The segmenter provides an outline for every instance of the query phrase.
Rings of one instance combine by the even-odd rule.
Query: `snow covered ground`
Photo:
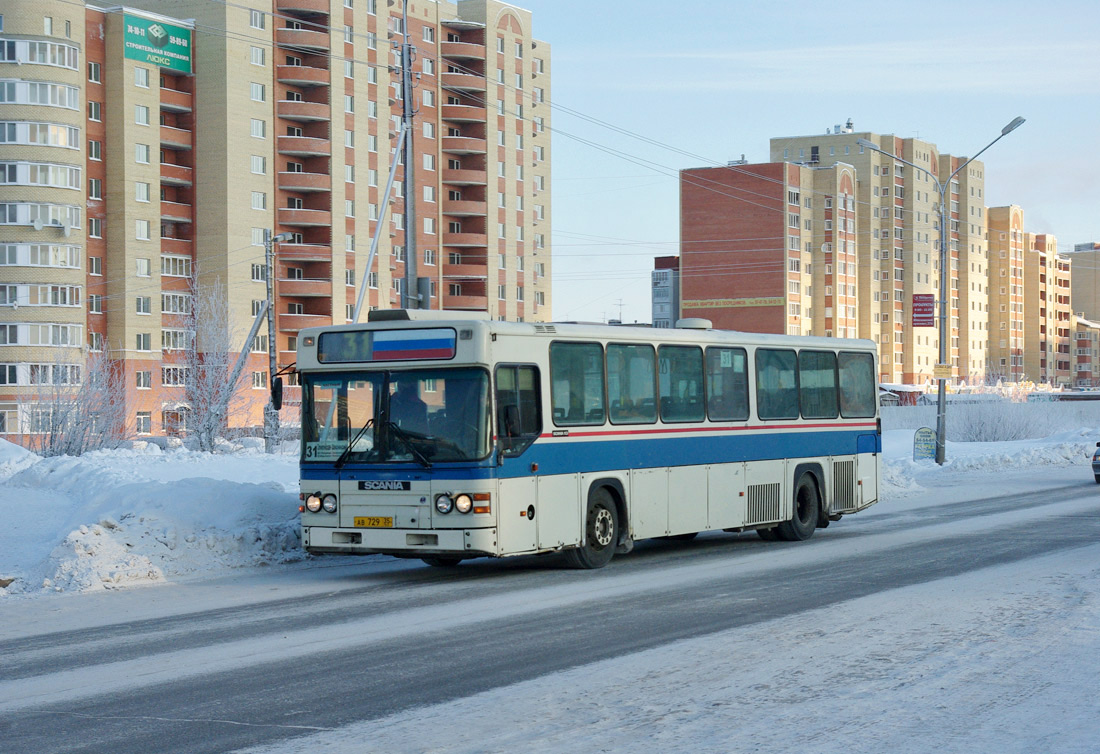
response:
[[[252,754],[363,751],[412,752],[550,752],[585,749],[608,752],[727,751],[874,752],[1093,752],[1100,737],[1100,703],[1094,688],[1100,673],[1100,549],[1100,544],[877,594],[800,615],[724,632],[577,668],[466,698],[251,750]],[[0,566],[0,604],[36,609],[19,612],[29,621],[0,631],[35,630],[60,617],[69,622],[84,603],[125,605],[137,586],[214,584],[228,573],[304,591],[317,587],[299,580],[333,561],[307,560],[297,546],[297,457],[265,455],[256,447],[230,448],[216,455],[147,446],[74,458],[41,459],[0,441]],[[1100,429],[1065,430],[1042,440],[989,443],[948,443],[948,466],[912,461],[912,430],[892,430],[885,435],[882,501],[859,516],[871,517],[913,508],[1074,482],[1092,483],[1089,463]],[[172,610],[203,608],[184,588]],[[371,569],[417,566],[379,557]]]
[[[0,598],[110,589],[218,577],[233,569],[254,569],[304,561],[298,534],[297,461],[295,454],[265,455],[255,442],[245,447],[227,445],[224,453],[200,453],[180,448],[164,450],[153,444],[138,443],[130,450],[92,452],[81,457],[41,458],[0,440],[0,510],[6,524],[0,535]],[[1100,429],[1062,431],[1045,439],[994,443],[949,443],[945,468],[928,461],[912,462],[912,430],[896,430],[885,433],[883,502],[861,515],[873,515],[893,501],[908,500],[910,505],[921,505],[920,493],[931,485],[961,488],[973,473],[1078,466],[1087,479],[1089,458],[1100,435]],[[943,502],[939,494],[928,499]]]

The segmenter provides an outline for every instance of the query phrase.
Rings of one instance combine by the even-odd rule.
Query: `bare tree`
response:
[[[20,429],[24,434],[25,446],[43,456],[78,455],[94,450],[116,448],[127,439],[126,418],[126,396],[119,368],[103,353],[91,352],[81,365],[60,355],[50,363],[31,365],[31,381],[41,387],[38,393],[23,404],[19,413],[23,418]]]
[[[218,279],[199,284],[196,275],[191,284],[191,310],[186,321],[190,336],[184,352],[185,378],[185,398],[188,405],[187,420],[187,433],[194,437],[200,450],[213,450],[217,439],[223,436],[228,428],[230,416],[247,410],[252,399],[243,389],[245,381],[243,372],[231,385],[230,380],[237,352],[250,349],[251,344],[238,342],[241,337],[230,324],[228,301],[224,284]]]

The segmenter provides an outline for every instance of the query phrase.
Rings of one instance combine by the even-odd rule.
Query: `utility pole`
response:
[[[402,294],[404,309],[428,308],[430,302],[419,301],[418,296],[417,273],[416,217],[415,156],[414,147],[412,65],[413,51],[408,24],[408,0],[403,0],[402,23],[403,40],[402,49],[402,121],[405,139],[403,190],[404,197],[405,253],[405,274]]]
[[[265,250],[265,275],[266,285],[269,370],[269,400],[264,409],[264,436],[266,453],[273,453],[275,449],[275,441],[279,428],[279,415],[272,402],[274,380],[277,369],[276,358],[276,335],[274,319],[274,244],[286,240],[290,237],[290,233],[282,233],[273,237],[270,229],[265,228],[262,233]],[[250,348],[251,342],[245,345]]]

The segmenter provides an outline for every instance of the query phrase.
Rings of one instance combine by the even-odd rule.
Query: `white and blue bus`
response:
[[[712,330],[706,320],[689,320],[676,329],[575,324],[506,323],[454,312],[372,311],[369,323],[306,329],[300,333],[297,365],[302,393],[301,517],[303,546],[309,553],[383,554],[420,558],[432,565],[453,565],[465,558],[563,552],[576,567],[599,568],[643,538],[689,538],[700,532],[756,530],[764,539],[805,540],[818,529],[877,500],[881,449],[874,343],[864,340],[784,336]]]

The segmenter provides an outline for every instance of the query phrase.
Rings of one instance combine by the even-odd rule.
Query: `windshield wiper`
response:
[[[400,428],[398,424],[391,420],[386,420],[383,425],[391,430],[397,438],[401,440],[409,450],[416,460],[426,468],[431,468],[431,462],[426,455],[414,446],[409,433]]]
[[[374,419],[372,416],[365,424],[355,435],[348,444],[346,448],[338,458],[334,465],[336,469],[340,469],[347,461],[355,445],[362,437],[365,433],[374,423]]]

